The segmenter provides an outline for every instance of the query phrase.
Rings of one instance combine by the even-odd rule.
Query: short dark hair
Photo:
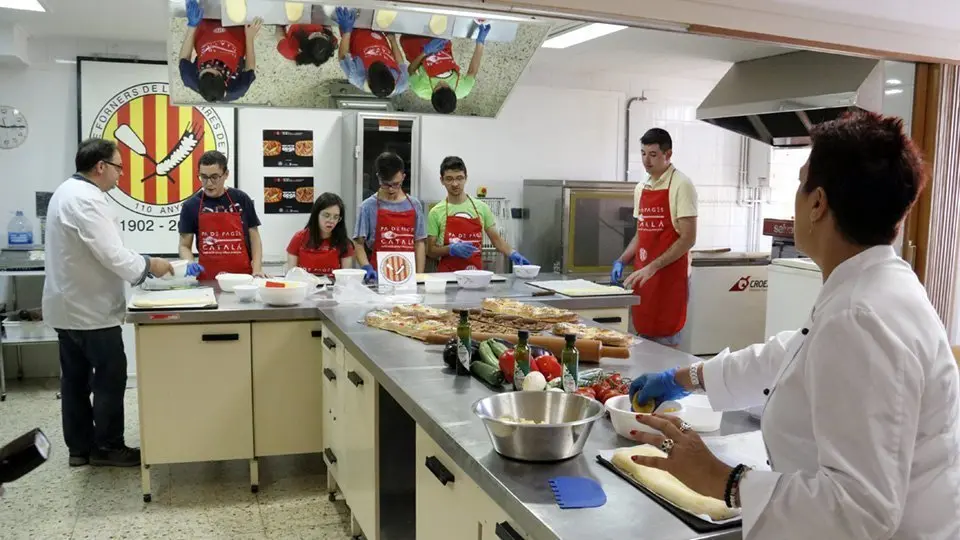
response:
[[[226,83],[225,79],[221,74],[209,72],[200,75],[198,85],[200,95],[208,102],[219,102],[223,100],[226,94]]]
[[[297,65],[305,65],[312,64],[316,66],[320,66],[330,59],[336,47],[337,41],[335,37],[330,32],[323,32],[325,36],[309,38],[310,34],[301,31],[295,35],[299,43],[299,52],[296,58]]]
[[[111,161],[118,147],[116,141],[98,138],[89,138],[80,143],[75,158],[75,163],[76,171],[81,173],[88,172],[95,168],[98,163],[102,161]]]
[[[391,152],[383,152],[375,159],[374,168],[379,182],[391,181],[396,174],[405,171],[405,164],[403,159],[395,153]]]
[[[672,150],[672,139],[669,133],[665,130],[661,128],[651,128],[644,133],[640,140],[642,145],[658,145],[661,151],[664,152]]]
[[[211,150],[204,153],[199,159],[198,166],[220,165],[222,171],[226,172],[228,170],[227,157],[222,153],[216,150]]]
[[[847,115],[843,118],[814,126],[811,131],[812,147],[809,159],[808,174],[802,189],[808,194],[818,187],[824,190],[828,204],[840,232],[848,242],[863,246],[890,244],[895,240],[902,220],[916,200],[926,181],[921,154],[904,131],[902,118],[862,112]]]
[[[440,175],[443,176],[448,171],[463,171],[465,175],[467,172],[467,168],[464,162],[460,157],[454,156],[447,156],[442,162],[440,168]]]
[[[396,88],[396,79],[393,73],[387,65],[382,62],[375,62],[369,66],[367,73],[367,83],[372,93],[379,98],[385,98],[390,96]]]
[[[434,91],[431,98],[431,102],[436,112],[443,114],[448,114],[452,113],[456,110],[458,99],[454,90],[448,87],[442,87],[435,90]]]

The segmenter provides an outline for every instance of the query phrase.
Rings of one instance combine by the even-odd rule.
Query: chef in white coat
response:
[[[825,281],[808,320],[800,330],[780,333],[766,342],[689,367],[642,375],[630,386],[638,402],[679,398],[691,391],[705,391],[716,410],[737,410],[765,403],[761,428],[772,471],[727,466],[712,455],[695,432],[679,419],[655,416],[640,421],[660,430],[662,435],[636,433],[636,440],[659,447],[668,457],[635,457],[635,463],[668,471],[694,490],[742,509],[744,539],[957,540],[960,536],[960,382],[945,330],[912,269],[891,248],[902,221],[925,182],[921,158],[905,134],[899,119],[870,114],[860,114],[814,127],[811,154],[802,169],[795,201],[795,236],[797,247],[819,265]]]

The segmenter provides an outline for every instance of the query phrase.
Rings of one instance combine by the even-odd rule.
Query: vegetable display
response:
[[[575,393],[601,401],[599,402],[604,403],[611,398],[629,393],[629,380],[623,378],[618,372],[606,372],[599,369],[581,372],[580,377],[580,387]]]
[[[530,373],[519,387],[513,376],[516,364],[513,345],[506,341],[498,339],[489,339],[484,341],[471,340],[471,354],[470,373],[478,379],[495,388],[500,387],[505,383],[515,390],[546,390],[563,391],[563,377],[571,377],[569,370],[549,351],[540,347],[530,346]],[[458,339],[451,339],[446,344],[443,351],[443,361],[450,369],[456,369],[458,361]],[[532,380],[529,375],[533,375]]]

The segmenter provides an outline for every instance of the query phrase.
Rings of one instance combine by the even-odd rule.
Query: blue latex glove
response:
[[[187,277],[194,276],[198,276],[205,270],[203,266],[198,263],[194,262],[189,262],[186,268],[185,274]]]
[[[450,245],[450,254],[455,257],[466,259],[474,255],[479,250],[473,244],[466,242],[458,242]]]
[[[613,268],[611,274],[611,283],[618,284],[622,281],[622,277],[624,268],[624,264],[620,260],[614,261]]]
[[[338,23],[341,34],[349,33],[353,31],[357,16],[359,10],[345,7],[337,7],[335,10],[335,19]]]
[[[484,24],[479,26],[478,34],[476,40],[477,43],[483,45],[489,33],[491,28],[491,24]]]
[[[203,18],[203,9],[200,5],[198,0],[186,0],[186,7],[187,23],[189,27],[197,27],[201,22]]]
[[[364,278],[365,282],[375,282],[378,278],[378,274],[376,270],[369,264],[360,267],[367,272]]]
[[[447,43],[447,40],[438,38],[434,38],[423,47],[423,53],[428,56],[433,55],[443,50]]]
[[[530,261],[521,254],[515,250],[508,256],[514,265],[529,265]]]
[[[632,381],[629,391],[630,402],[634,404],[634,397],[637,396],[636,403],[644,404],[652,399],[658,407],[663,401],[677,400],[690,394],[676,382],[675,377],[678,368],[672,368],[662,372],[643,374]]]

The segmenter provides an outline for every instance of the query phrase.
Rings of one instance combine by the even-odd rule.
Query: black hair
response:
[[[390,96],[396,88],[396,79],[393,73],[387,65],[378,61],[370,65],[367,72],[367,83],[372,93],[379,98],[385,98]]]
[[[640,140],[642,145],[658,145],[662,152],[666,152],[672,149],[672,139],[670,135],[666,130],[659,128],[651,128],[644,133]]]
[[[438,113],[445,114],[452,114],[456,109],[458,99],[454,90],[446,86],[435,89],[431,98],[431,102],[434,108]]]
[[[199,159],[198,166],[219,165],[224,173],[228,170],[227,161],[227,157],[222,153],[216,150],[211,150],[204,153]]]
[[[454,156],[447,156],[442,162],[440,168],[440,173],[441,177],[448,171],[462,171],[467,175],[467,169],[465,163],[460,157]]]
[[[100,161],[111,161],[117,149],[116,141],[98,138],[90,138],[81,142],[75,156],[75,163],[76,171],[83,173],[92,171]]]
[[[299,43],[299,51],[296,58],[297,65],[305,65],[312,64],[316,66],[321,66],[331,58],[336,47],[337,41],[335,37],[328,31],[324,31],[322,37],[310,37],[310,34],[300,31],[295,34],[295,37]]]
[[[200,95],[208,102],[219,102],[223,100],[226,94],[226,81],[223,75],[213,72],[208,72],[200,75],[198,87]]]
[[[314,249],[318,248],[322,242],[319,220],[320,213],[325,209],[334,206],[339,208],[341,218],[331,233],[330,242],[338,251],[342,259],[347,254],[351,242],[348,237],[345,222],[345,206],[341,198],[333,193],[325,192],[314,202],[305,229],[309,232],[307,247]]]
[[[916,200],[926,181],[922,156],[904,130],[902,118],[863,112],[848,115],[840,119],[816,125],[811,131],[812,148],[810,153],[807,177],[802,189],[808,194],[818,187],[822,188],[839,231],[847,241],[860,246],[891,244],[897,236],[901,222]]]
[[[399,173],[405,171],[405,164],[402,158],[394,152],[383,152],[375,159],[374,168],[379,182],[389,182]]]

